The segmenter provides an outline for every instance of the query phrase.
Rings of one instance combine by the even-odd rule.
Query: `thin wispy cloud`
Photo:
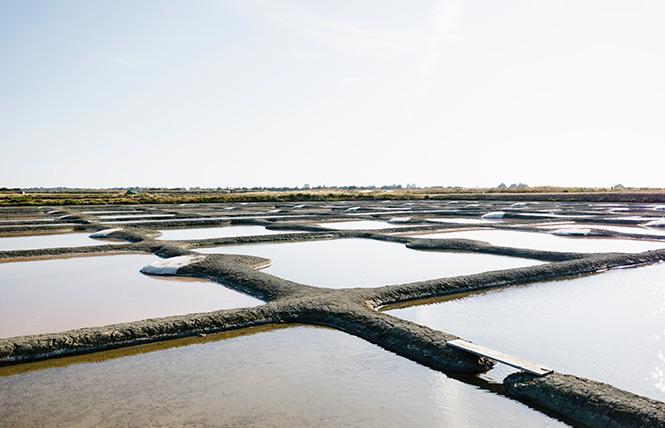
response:
[[[463,12],[463,0],[437,0],[433,8],[430,20],[431,26],[429,42],[426,50],[418,62],[418,71],[420,78],[418,86],[415,92],[418,96],[430,91],[432,84],[432,77],[438,66],[441,61],[441,52],[444,46],[454,43],[460,39],[454,33]]]
[[[425,32],[395,31],[378,28],[353,22],[320,17],[303,7],[283,2],[276,3],[261,1],[231,1],[235,6],[249,15],[266,19],[280,26],[317,42],[323,47],[334,53],[362,57],[390,56],[417,52],[429,43],[429,35]]]
[[[290,53],[295,56],[317,58],[327,54],[339,54],[365,58],[401,58],[406,67],[411,63],[416,74],[413,95],[420,96],[429,92],[432,86],[432,79],[442,59],[442,51],[445,46],[458,42],[460,38],[456,30],[464,9],[463,0],[434,0],[429,17],[429,26],[424,30],[418,30],[420,24],[414,20],[411,30],[380,29],[376,24],[367,24],[358,19],[338,19],[318,16],[307,6],[286,2],[275,3],[262,0],[229,0],[239,9],[249,16],[265,19],[275,25],[318,43],[325,51],[300,51],[291,49]]]

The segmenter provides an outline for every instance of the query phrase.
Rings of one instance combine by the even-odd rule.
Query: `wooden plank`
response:
[[[458,349],[472,353],[476,355],[482,356],[510,366],[539,376],[545,375],[553,372],[553,370],[519,358],[515,357],[460,339],[449,341],[446,344]]]

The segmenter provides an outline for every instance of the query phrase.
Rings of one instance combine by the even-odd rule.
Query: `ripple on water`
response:
[[[8,425],[163,426],[305,426],[328,427],[351,426],[449,426],[458,427],[481,426],[557,426],[562,424],[520,403],[451,379],[440,373],[383,350],[358,338],[337,331],[310,327],[294,327],[129,356],[93,363],[77,364],[2,377],[0,373],[0,419]]]
[[[652,266],[614,271],[582,278],[501,289],[429,305],[390,310],[391,315],[451,333],[485,346],[539,363],[561,372],[574,374],[612,384],[629,391],[665,402],[665,263]]]

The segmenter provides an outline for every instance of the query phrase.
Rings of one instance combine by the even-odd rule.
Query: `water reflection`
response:
[[[108,242],[90,238],[88,233],[66,233],[64,234],[31,235],[8,237],[0,237],[0,251],[36,249],[47,248],[57,248],[102,245],[110,243]]]
[[[652,228],[636,226],[618,226],[598,224],[575,224],[571,225],[567,225],[563,227],[556,225],[545,225],[540,227],[547,229],[557,229],[561,228],[582,229],[586,229],[591,228],[612,231],[629,234],[650,235],[658,235],[665,236],[665,230],[660,230],[656,228]]]
[[[177,229],[161,230],[162,236],[158,239],[171,240],[190,240],[216,238],[267,235],[289,233],[288,231],[274,230],[269,230],[262,226],[246,225],[241,226],[216,227],[202,228]]]
[[[155,213],[151,214],[143,213],[138,213],[136,214],[125,214],[103,215],[98,215],[99,219],[132,219],[141,218],[162,217],[172,217],[176,214],[164,213]]]
[[[365,220],[360,220],[356,221],[351,221],[329,222],[317,224],[320,226],[331,229],[342,230],[374,230],[408,226],[410,225],[398,224],[394,224],[383,221]]]
[[[157,260],[155,255],[121,255],[32,261],[0,264],[0,337],[57,332],[78,328],[139,320],[148,318],[210,311],[218,309],[259,305],[260,301],[217,284],[205,281],[187,282],[172,278],[164,279],[144,275],[139,272],[140,268]]]
[[[588,253],[595,252],[622,252],[633,253],[665,248],[665,243],[618,239],[586,238],[571,238],[556,236],[545,233],[485,229],[481,230],[410,235],[422,238],[445,239],[469,239],[485,241],[498,246],[512,247],[555,251]]]
[[[374,240],[353,238],[317,241],[223,246],[196,250],[205,253],[227,253],[259,256],[271,259],[273,264],[264,271],[283,278],[311,285],[338,288],[365,286],[370,287],[495,270],[535,265],[542,262],[531,260],[482,254],[470,254],[418,251],[407,248],[402,244]]]
[[[0,419],[6,425],[103,426],[275,426],[280,427],[303,426],[330,427],[349,426],[558,426],[562,424],[519,403],[449,378],[442,374],[392,354],[362,340],[338,331],[307,327],[295,327],[222,340],[173,348],[98,362],[41,370],[0,378]]]
[[[478,294],[439,303],[388,311],[392,315],[437,329],[446,331],[483,345],[551,367],[560,372],[570,373],[609,383],[630,391],[665,401],[665,360],[665,263],[653,266],[615,271],[577,279],[515,287]]]
[[[489,219],[475,218],[449,217],[451,218],[445,217],[439,218],[429,218],[425,220],[436,222],[446,223],[465,224],[486,224],[494,222],[501,221],[500,219]]]

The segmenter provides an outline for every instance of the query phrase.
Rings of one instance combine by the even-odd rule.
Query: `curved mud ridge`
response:
[[[582,425],[594,427],[653,427],[662,426],[665,422],[665,405],[661,402],[627,392],[607,384],[569,375],[554,373],[540,377],[521,372],[510,375],[503,381],[508,395],[538,406],[549,409],[561,414]]]
[[[257,257],[214,254],[205,255],[203,259],[178,269],[176,275],[206,278],[265,301],[261,306],[153,319],[49,334],[0,339],[0,365],[5,365],[93,352],[172,339],[270,324],[314,324],[335,328],[369,341],[397,354],[443,372],[472,373],[486,372],[494,363],[446,345],[457,336],[390,316],[378,310],[381,306],[461,293],[485,288],[509,286],[592,274],[610,269],[645,265],[665,260],[665,249],[634,254],[582,254],[499,247],[481,241],[429,239],[400,236],[397,232],[442,230],[451,226],[424,223],[407,227],[381,230],[333,230],[307,223],[274,223],[261,218],[233,220],[225,224],[251,224],[267,226],[271,229],[290,229],[295,233],[185,241],[156,240],[159,235],[151,224],[110,226],[97,223],[93,217],[71,213],[81,228],[92,232],[115,227],[123,228],[109,233],[108,237],[126,242],[99,246],[12,251],[0,251],[0,259],[7,261],[38,257],[135,252],[153,253],[165,258],[195,254],[192,249],[207,246],[352,238],[378,239],[403,244],[415,250],[434,251],[476,252],[541,260],[547,263],[534,266],[371,288],[332,289],[309,286],[277,277],[260,271],[269,261]],[[542,409],[548,409],[586,426],[665,426],[665,404],[639,396],[602,383],[557,373],[538,377],[519,372],[506,378],[504,382],[507,395]],[[160,222],[155,228],[169,228]],[[173,226],[181,226],[176,218]]]

